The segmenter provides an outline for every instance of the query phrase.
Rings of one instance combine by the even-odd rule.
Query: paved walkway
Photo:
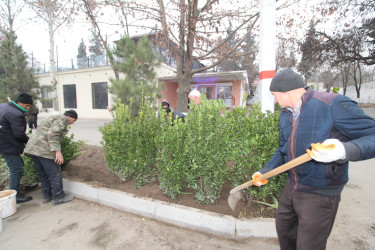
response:
[[[125,249],[133,250],[138,249],[151,250],[158,249],[248,249],[271,250],[279,248],[276,239],[252,239],[237,241],[176,227],[151,219],[141,217],[104,206],[99,204],[77,199],[65,204],[54,206],[50,203],[43,205],[40,190],[31,193],[34,200],[28,203],[17,205],[17,213],[3,220],[3,230],[0,234],[0,249],[5,250],[31,249],[44,250],[60,250]]]
[[[100,119],[102,120],[90,119],[78,119],[72,126],[71,124],[71,129],[69,130],[69,134],[73,133],[74,134],[74,138],[78,140],[79,139],[83,140],[87,143],[85,144],[96,145],[101,145],[100,143],[102,136],[101,132],[97,129],[103,126],[108,123],[112,122],[112,120]]]
[[[364,109],[365,113],[374,118],[375,118],[375,108],[366,108]]]
[[[266,250],[280,249],[276,239],[257,239],[253,238],[237,241],[185,229],[107,207],[97,203],[76,199],[69,203],[53,207],[51,203],[43,204],[40,189],[31,193],[34,199],[28,203],[17,205],[17,213],[3,220],[3,230],[0,234],[0,249],[10,250],[17,249],[73,249],[208,249],[250,249]],[[335,250],[350,249],[375,249],[375,202],[373,177],[375,173],[375,159],[350,164],[350,179],[342,194],[342,198],[334,227],[328,242],[327,249]]]

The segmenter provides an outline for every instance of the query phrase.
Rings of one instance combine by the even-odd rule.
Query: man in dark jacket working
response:
[[[177,119],[181,119],[183,123],[184,121],[185,115],[179,111],[171,109],[169,103],[168,104],[167,100],[163,100],[161,103],[162,108],[166,111],[166,121],[167,119],[167,122],[171,112],[172,112],[172,122],[173,122]]]
[[[22,92],[15,101],[11,101],[7,103],[0,103],[0,153],[4,159],[10,171],[9,182],[9,188],[17,191],[16,199],[17,203],[23,203],[32,200],[32,197],[28,196],[24,196],[20,194],[20,189],[19,185],[24,169],[24,163],[21,155],[28,140],[29,139],[26,133],[26,120],[25,115],[33,101],[31,95]]]
[[[266,184],[268,180],[260,181],[260,176],[265,173],[304,154],[311,144],[322,143],[324,147],[312,147],[311,154],[313,160],[288,171],[288,178],[282,192],[278,205],[276,216],[276,227],[281,249],[325,249],[337,212],[341,193],[348,180],[348,161],[356,161],[369,159],[375,157],[375,120],[364,113],[357,103],[345,96],[333,93],[319,92],[305,86],[303,78],[298,74],[289,69],[281,72],[275,76],[271,82],[270,90],[282,109],[279,119],[280,129],[279,147],[265,167],[253,175],[253,180],[258,186]]]

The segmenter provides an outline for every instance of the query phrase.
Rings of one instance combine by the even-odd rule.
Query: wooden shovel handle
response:
[[[305,154],[292,160],[260,176],[260,180],[264,180],[277,175],[293,168],[311,160],[311,156],[307,153],[305,153]],[[254,184],[252,180],[249,181],[238,186],[230,190],[230,194],[232,194],[236,192],[246,188],[253,185]]]

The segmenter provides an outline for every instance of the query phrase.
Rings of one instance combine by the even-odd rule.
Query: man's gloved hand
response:
[[[254,185],[259,186],[264,185],[268,183],[268,180],[267,179],[262,181],[261,182],[260,177],[263,175],[259,172],[257,172],[253,174],[252,177],[252,178]]]
[[[311,144],[311,150],[312,151],[308,150],[307,151],[312,158],[317,161],[326,163],[345,159],[346,157],[346,152],[344,146],[339,140],[335,139],[328,139],[321,143]]]

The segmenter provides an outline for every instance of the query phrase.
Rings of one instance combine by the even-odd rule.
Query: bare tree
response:
[[[349,81],[349,75],[351,64],[350,62],[340,62],[342,63],[338,63],[336,69],[337,67],[340,73],[339,75],[341,79],[343,90],[343,95],[346,95],[346,92]]]
[[[362,64],[358,61],[356,61],[356,62],[352,64],[351,71],[350,69],[349,74],[352,78],[354,83],[355,90],[356,88],[357,97],[359,100],[360,96],[360,92],[362,84],[364,83],[366,78],[370,78],[371,77],[369,73],[364,69],[364,65]]]
[[[337,13],[337,17],[335,20],[336,26],[333,32],[320,32],[332,45],[337,51],[341,53],[340,57],[342,60],[354,62],[358,61],[367,65],[375,65],[375,18],[373,14],[375,10],[375,0],[354,0],[350,1],[332,0],[323,0],[323,5],[322,6],[330,9],[334,9]],[[359,37],[361,37],[360,41],[362,45],[361,48],[351,46],[352,42],[358,42],[351,40]]]
[[[322,71],[321,76],[323,80],[324,86],[326,88],[326,92],[329,92],[331,88],[339,78],[340,76],[340,72],[334,72],[331,70],[327,70],[323,72]]]
[[[174,1],[155,0],[144,3],[140,1],[133,1],[132,9],[136,12],[137,17],[148,20],[154,25],[149,29],[154,29],[156,34],[159,34],[168,50],[176,61],[178,88],[178,99],[177,108],[182,111],[186,111],[187,107],[187,97],[190,90],[190,83],[193,75],[202,72],[212,69],[224,61],[234,53],[238,53],[240,48],[252,30],[256,27],[259,16],[257,2],[227,1],[210,0],[201,1],[197,0],[189,1],[184,0]],[[216,53],[221,49],[236,35],[238,38],[238,43],[228,49],[224,49],[225,54]],[[192,66],[198,61],[207,64],[199,69]],[[227,32],[230,24],[232,27],[231,32]],[[221,54],[220,58],[216,57],[217,54]]]
[[[116,66],[117,65],[111,49],[105,36],[100,26],[100,18],[104,15],[101,9],[107,5],[113,1],[107,1],[85,0],[81,0],[81,6],[86,15],[93,27],[96,31],[99,38],[103,45],[110,63],[114,72],[115,78],[118,82],[119,78],[119,71]],[[125,16],[126,14],[125,9],[126,7],[121,3],[121,11],[122,9]],[[123,1],[114,1],[112,6],[116,6],[115,3],[120,2],[120,3]],[[124,23],[127,24],[127,21]],[[122,23],[122,21],[119,22]]]
[[[217,0],[209,0],[200,5],[198,0],[192,1],[181,0],[178,2],[171,2],[167,5],[161,0],[157,0],[157,11],[152,14],[160,20],[163,38],[176,61],[177,66],[178,96],[177,108],[182,111],[186,111],[187,107],[187,98],[190,91],[190,82],[194,74],[202,72],[212,68],[218,65],[226,59],[226,57],[235,52],[243,42],[254,26],[259,17],[259,13],[256,11],[251,13],[248,9],[248,14],[238,9],[233,11],[242,18],[237,19],[231,12],[220,8]],[[222,58],[213,58],[215,52],[220,48],[240,30],[247,26],[249,27],[244,36],[239,40],[237,45],[232,47]],[[221,30],[225,25],[225,19],[236,19],[238,24],[231,33],[218,43],[214,33],[222,35],[226,30]],[[206,59],[215,59],[211,64],[201,68],[193,69],[193,62],[196,60],[208,60]],[[235,6],[233,2],[231,6]],[[250,6],[254,8],[257,6]]]
[[[3,28],[0,25],[0,32],[2,32],[2,28],[8,31],[15,31],[14,22],[16,18],[21,12],[24,6],[23,5],[16,2],[16,0],[1,0],[0,3],[0,18],[2,22],[5,27]]]
[[[292,68],[296,66],[296,59],[293,51],[289,49],[286,45],[286,41],[284,39],[280,39],[279,45],[276,52],[276,71],[278,71],[281,69],[283,69]]]
[[[167,0],[115,0],[111,1],[103,0],[82,0],[84,10],[93,26],[98,30],[104,46],[108,53],[108,44],[101,31],[100,26],[104,15],[100,8],[112,6],[115,13],[119,16],[117,24],[121,26],[125,34],[129,34],[130,27],[134,30],[142,30],[142,33],[149,32],[156,36],[159,47],[167,48],[167,52],[173,57],[176,63],[178,84],[178,109],[185,112],[187,108],[187,96],[190,91],[190,83],[193,75],[214,68],[228,58],[241,54],[241,48],[251,31],[257,30],[257,22],[259,15],[257,1],[249,2],[224,0],[219,2],[218,0],[181,0],[177,1]],[[291,0],[278,1],[279,9],[287,6],[297,1]],[[236,36],[236,45],[222,49]],[[203,68],[193,67],[199,62],[205,64]],[[232,26],[231,32],[227,32],[230,22]],[[226,53],[216,53],[220,50]]]
[[[355,55],[362,55],[366,49],[365,36],[361,30],[351,30],[350,32],[345,29],[342,33],[331,36],[323,32],[317,32],[317,35],[319,43],[314,49],[315,55],[318,55],[318,62],[329,64],[332,68],[336,68],[340,73],[340,77],[342,82],[344,96],[346,93],[347,86],[352,84],[356,87],[357,96],[359,99],[361,86],[363,79],[362,68],[361,64],[365,63],[363,56],[360,58]]]
[[[133,1],[129,0],[104,0],[105,4],[114,8],[115,12],[117,15],[116,17],[118,18],[121,28],[122,26],[125,30],[124,35],[126,36],[130,36],[129,30],[129,26],[131,26],[132,25],[129,20],[134,14],[130,3]]]
[[[50,80],[52,86],[56,86],[56,81],[55,58],[54,49],[55,45],[54,38],[55,32],[63,25],[67,23],[72,20],[75,8],[75,0],[60,0],[62,1],[54,0],[23,0],[35,13],[38,19],[45,23],[48,27],[50,48],[49,47],[50,63]],[[55,110],[59,110],[58,99],[57,93],[54,106]]]

